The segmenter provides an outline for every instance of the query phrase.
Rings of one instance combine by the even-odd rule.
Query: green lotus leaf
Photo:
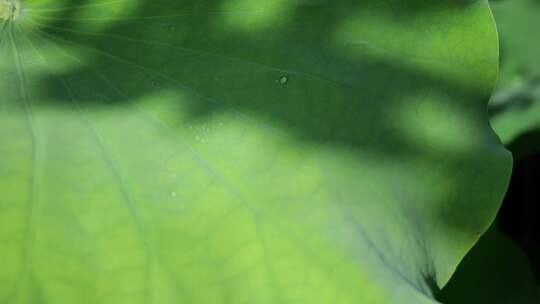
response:
[[[143,0],[2,0],[0,67],[0,303],[371,303],[437,303],[433,294],[448,281],[461,259],[493,221],[510,176],[511,157],[490,127],[486,107],[497,77],[498,50],[496,29],[487,1],[443,0],[334,1],[320,0],[209,0],[205,1]]]

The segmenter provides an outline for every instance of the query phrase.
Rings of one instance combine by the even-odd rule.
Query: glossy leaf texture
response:
[[[491,103],[492,123],[497,133],[507,145],[520,140],[524,135],[530,139],[534,136],[534,141],[538,142],[538,135],[533,135],[539,132],[540,127],[540,35],[537,30],[540,26],[540,1],[534,0],[501,0],[491,2],[500,35],[501,55],[500,82]],[[540,150],[540,144],[535,144],[531,142],[527,150]]]
[[[401,303],[436,303],[433,293],[447,282],[462,258],[493,220],[510,177],[511,158],[489,126],[486,107],[497,76],[498,44],[494,22],[486,1],[457,1],[393,0],[379,1],[273,0],[142,1],[132,0],[27,0],[16,15],[12,2],[2,26],[0,57],[0,303]]]

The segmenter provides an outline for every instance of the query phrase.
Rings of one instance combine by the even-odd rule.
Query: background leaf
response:
[[[443,303],[482,303],[505,304],[532,304],[539,303],[540,299],[538,291],[528,258],[511,240],[503,236],[493,228],[488,231],[475,246],[460,265],[456,273],[439,297]]]
[[[528,147],[521,146],[520,151],[513,151],[517,157],[535,150],[540,150],[540,146],[537,133],[540,126],[540,55],[540,42],[535,29],[540,26],[540,2],[536,0],[502,0],[491,2],[500,35],[501,47],[501,57],[500,78],[498,87],[491,102],[492,122],[497,133],[505,143],[510,144],[515,141],[526,141]],[[526,139],[520,139],[520,136],[526,136]]]

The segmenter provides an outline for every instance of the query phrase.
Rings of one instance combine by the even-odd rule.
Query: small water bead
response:
[[[278,81],[281,84],[287,84],[289,80],[290,79],[286,76],[281,76]]]
[[[177,193],[175,192],[171,192],[171,197],[174,197],[172,198],[177,197]]]

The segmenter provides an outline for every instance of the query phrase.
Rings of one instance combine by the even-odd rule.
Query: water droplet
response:
[[[520,85],[524,82],[524,78],[520,75],[515,75],[511,80],[511,84],[514,85]]]
[[[280,84],[284,84],[288,83],[289,79],[287,76],[281,76],[278,81],[279,81]]]
[[[173,197],[173,198],[177,196],[177,193],[175,192],[171,192],[171,197]]]

